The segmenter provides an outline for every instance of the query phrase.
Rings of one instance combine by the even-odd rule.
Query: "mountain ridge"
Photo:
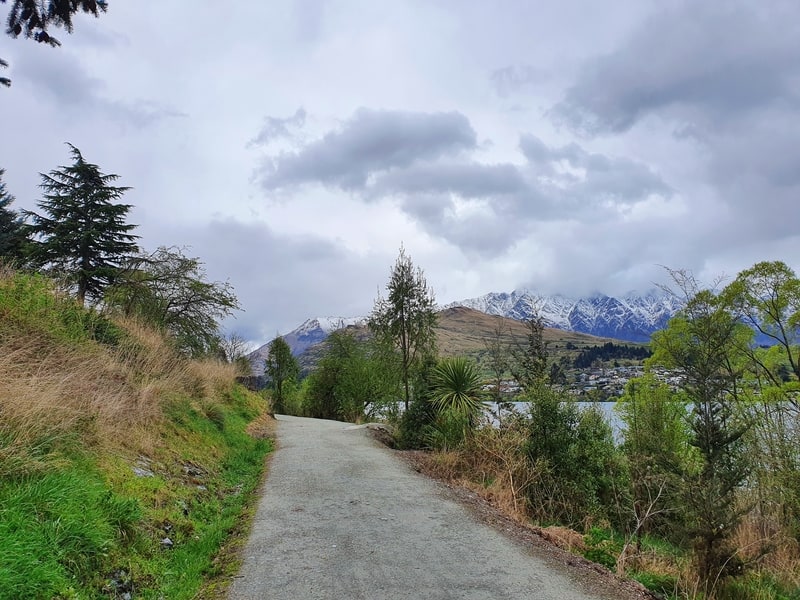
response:
[[[526,289],[509,292],[491,292],[482,296],[450,303],[439,308],[439,312],[458,307],[471,309],[488,315],[505,317],[517,321],[525,321],[538,314],[543,318],[546,327],[620,341],[643,343],[649,342],[652,333],[666,326],[667,322],[683,306],[675,296],[659,290],[651,290],[644,293],[630,292],[618,298],[598,293],[590,296],[574,298],[562,294],[546,295],[536,293]],[[367,317],[328,317],[312,317],[283,337],[296,357],[303,355],[308,349],[323,341],[332,331],[349,326],[362,326],[366,324]],[[248,355],[255,375],[262,375],[269,348],[268,342]]]
[[[520,320],[526,320],[538,315],[542,317],[546,326],[569,331],[633,342],[648,342],[652,333],[666,326],[667,321],[683,306],[675,296],[658,290],[651,290],[643,294],[630,292],[619,298],[601,294],[576,298],[560,294],[548,295],[538,294],[526,289],[509,292],[493,292],[477,297],[447,304],[443,308],[462,306],[490,314]]]

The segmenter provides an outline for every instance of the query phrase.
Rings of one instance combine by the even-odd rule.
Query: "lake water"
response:
[[[600,410],[611,427],[616,442],[622,442],[622,422],[618,414],[615,409],[616,402],[575,402],[580,410],[585,410],[593,407]],[[511,404],[516,412],[527,415],[530,402],[512,402]],[[493,415],[487,410],[487,418],[491,420],[494,425],[498,425],[496,419],[493,419]],[[497,411],[495,403],[488,403],[488,408],[493,412]]]

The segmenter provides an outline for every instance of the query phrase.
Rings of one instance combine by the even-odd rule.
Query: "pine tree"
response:
[[[25,239],[22,220],[16,211],[11,210],[9,207],[14,200],[14,196],[7,192],[5,183],[1,180],[4,174],[4,169],[0,169],[0,258],[7,260],[14,261],[22,259],[22,250]]]
[[[135,240],[139,237],[130,233],[136,226],[124,221],[132,205],[115,203],[129,188],[109,185],[118,179],[118,175],[101,173],[97,165],[86,162],[78,149],[69,143],[74,163],[70,166],[63,166],[47,175],[41,173],[43,198],[38,204],[44,214],[24,211],[32,223],[28,228],[31,235],[37,237],[31,245],[31,258],[34,263],[56,274],[62,275],[75,290],[78,301],[83,305],[86,299],[99,299],[104,289],[114,281],[119,272],[120,262],[138,251]]]
[[[426,354],[434,354],[435,338],[434,328],[436,323],[435,302],[433,291],[429,289],[423,271],[419,268],[415,269],[410,257],[406,255],[405,250],[401,247],[399,256],[393,268],[387,288],[388,298],[379,297],[376,301],[369,322],[370,329],[378,338],[386,340],[396,347],[400,353],[401,375],[404,389],[405,407],[407,411],[409,405],[411,392],[411,378],[413,369]]]

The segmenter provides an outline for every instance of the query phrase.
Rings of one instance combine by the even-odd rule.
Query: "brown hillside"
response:
[[[465,307],[452,307],[439,312],[436,333],[437,350],[440,356],[452,356],[459,355],[468,356],[482,363],[485,357],[487,345],[492,338],[497,327],[503,326],[503,343],[510,346],[523,345],[527,343],[528,330],[524,322],[498,316],[490,315]],[[621,341],[553,328],[545,328],[544,334],[551,360],[557,360],[566,355],[573,358],[584,348],[603,344],[610,341],[618,343]],[[302,369],[305,374],[313,369],[324,348],[324,344],[320,343],[311,347],[298,358]],[[353,331],[358,338],[365,339],[369,335],[365,326],[349,326],[348,330]],[[570,349],[565,348],[569,343],[573,344]],[[630,342],[621,342],[631,345],[637,345]]]
[[[498,326],[502,326],[504,340],[513,345],[526,345],[528,330],[524,322],[499,316],[490,315],[464,307],[454,307],[440,311],[436,330],[438,351],[442,356],[467,355],[480,359],[485,352],[487,343],[493,336]],[[551,357],[558,358],[564,354],[575,355],[579,350],[590,346],[601,345],[609,341],[620,342],[609,338],[605,338],[553,328],[545,328],[544,335]],[[565,349],[569,342],[576,348],[570,350]]]

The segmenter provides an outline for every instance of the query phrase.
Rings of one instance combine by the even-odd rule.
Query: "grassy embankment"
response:
[[[56,294],[47,279],[6,271],[0,272],[0,599],[25,598],[170,598],[214,597],[236,567],[234,555],[226,549],[252,501],[271,443],[262,430],[268,427],[263,400],[235,385],[233,367],[212,361],[190,361],[179,357],[161,335],[136,323],[107,320]]]

